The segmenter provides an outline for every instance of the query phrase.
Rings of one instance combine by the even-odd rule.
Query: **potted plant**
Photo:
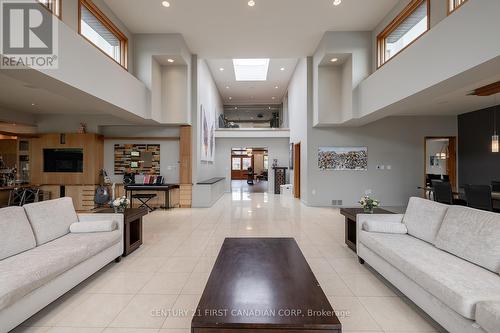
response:
[[[123,213],[129,204],[130,204],[130,200],[125,196],[118,198],[113,201],[112,205],[115,211],[115,213]]]
[[[370,197],[369,195],[366,195],[360,199],[359,203],[362,206],[365,213],[373,214],[375,208],[379,207],[379,201],[375,199]]]

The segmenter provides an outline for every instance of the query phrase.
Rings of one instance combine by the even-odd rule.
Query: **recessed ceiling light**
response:
[[[36,106],[36,104],[34,103],[30,104],[33,106]]]
[[[271,110],[271,107],[269,105],[268,109]]]
[[[341,4],[342,2],[342,0],[334,0],[333,3],[334,6],[337,6]]]
[[[333,58],[329,61],[334,62],[336,62],[340,59],[336,58]]]
[[[170,63],[174,63],[175,60],[170,58],[166,60]]]
[[[272,99],[275,100],[277,98],[273,96]]]
[[[167,8],[170,7],[170,3],[167,1],[163,1],[162,3],[162,7],[163,6]]]
[[[283,67],[281,67],[280,70],[283,71],[286,69]]]
[[[275,86],[275,89],[279,89],[279,86]]]
[[[227,86],[224,88],[228,89],[231,87]]]
[[[236,110],[239,108],[237,107],[233,108]]]
[[[232,100],[232,97],[229,97],[229,100]]]
[[[224,68],[222,67],[219,68],[220,71],[224,71]]]
[[[248,6],[252,7],[255,6],[256,2],[254,0],[250,0],[249,2],[248,0]]]

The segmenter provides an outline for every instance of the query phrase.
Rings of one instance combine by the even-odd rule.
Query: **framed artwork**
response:
[[[215,112],[207,112],[205,108],[201,105],[200,115],[201,119],[201,161],[212,162],[214,161],[215,143]]]
[[[366,171],[368,168],[368,160],[367,147],[320,147],[318,151],[318,167],[322,170],[349,171]]]

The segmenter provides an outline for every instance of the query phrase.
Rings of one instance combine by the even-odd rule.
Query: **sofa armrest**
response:
[[[123,238],[124,230],[124,214],[103,213],[103,214],[84,213],[82,214],[78,214],[79,223],[82,223],[94,221],[111,220],[116,222],[119,230],[122,236],[121,236],[120,240],[121,254],[124,250],[124,236]]]
[[[500,301],[489,301],[487,302],[479,302],[476,306],[476,323],[480,325],[483,329],[489,333],[500,333]]]
[[[384,222],[389,223],[402,223],[404,214],[358,214],[356,224],[356,244],[357,248],[359,248],[359,244],[360,234],[362,230],[363,223],[367,221],[374,221],[384,223]]]

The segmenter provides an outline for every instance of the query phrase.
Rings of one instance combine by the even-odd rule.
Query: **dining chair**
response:
[[[500,192],[500,181],[492,181],[491,184],[492,188],[492,192]]]
[[[432,180],[432,185],[434,197],[434,200],[440,203],[449,204],[449,205],[453,204],[453,193],[451,185],[449,182],[445,182],[437,180]]]
[[[16,188],[12,190],[9,195],[8,206],[22,206],[24,201],[25,191],[25,189],[23,188]]]
[[[40,189],[38,188],[26,188],[25,191],[22,203],[22,205],[32,203],[38,202],[39,201],[39,197]]]
[[[492,198],[491,194],[493,189],[488,185],[465,185],[464,188],[468,207],[489,211],[493,211]]]

